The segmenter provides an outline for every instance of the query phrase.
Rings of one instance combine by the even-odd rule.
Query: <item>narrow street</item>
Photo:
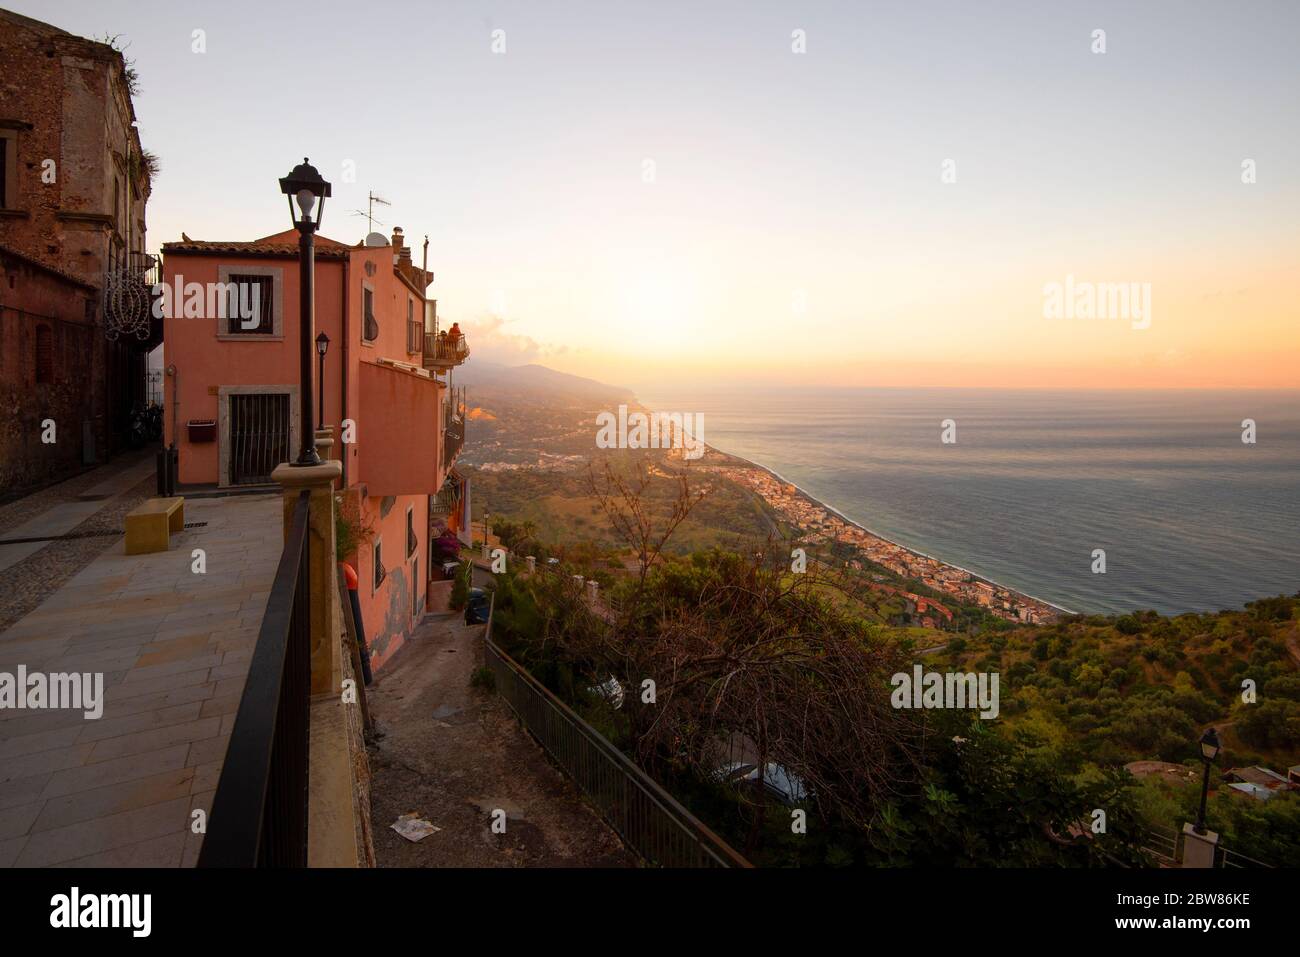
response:
[[[6,586],[0,593],[0,633],[37,606],[118,539],[125,514],[155,492],[154,452],[152,448],[124,453],[110,462],[0,506],[0,572],[5,572]]]
[[[472,671],[482,664],[482,625],[466,626],[459,614],[429,615],[368,691],[370,706],[382,736],[370,750],[373,779],[372,810],[376,856],[380,867],[636,867],[636,858],[593,812],[570,781],[556,769],[495,693],[469,687]],[[413,811],[440,829],[414,844],[390,828],[400,815]],[[506,812],[505,834],[491,832],[492,812],[498,808]]]

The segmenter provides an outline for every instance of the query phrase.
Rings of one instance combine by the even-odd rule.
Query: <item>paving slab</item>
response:
[[[38,539],[14,544],[0,544],[0,571],[10,568],[46,546],[49,539],[66,534],[104,507],[101,502],[72,502],[57,505],[27,522],[0,535],[2,540],[25,539]]]
[[[0,635],[0,669],[104,673],[103,718],[87,721],[79,711],[0,710],[0,866],[189,866],[195,862],[202,839],[189,833],[189,810],[211,803],[270,587],[282,548],[282,503],[278,494],[186,501],[186,520],[205,524],[173,535],[169,551],[128,557],[119,538]],[[123,492],[138,485],[149,469],[144,462],[83,491],[89,501],[61,503],[0,537],[25,537],[26,532],[62,534]],[[210,576],[192,573],[191,550],[204,548]]]
[[[100,501],[117,496],[129,490],[149,476],[156,474],[156,464],[152,456],[118,472],[92,486],[79,494],[78,498],[89,501]]]

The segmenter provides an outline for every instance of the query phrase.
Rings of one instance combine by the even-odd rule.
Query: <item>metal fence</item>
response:
[[[303,491],[294,509],[291,525],[275,576],[214,798],[207,830],[198,861],[198,867],[305,867],[307,858],[310,677],[309,492]]]
[[[1175,829],[1151,825],[1143,831],[1139,846],[1158,867],[1179,868],[1184,866],[1184,851],[1185,835]],[[1214,868],[1272,868],[1272,865],[1247,856],[1219,844],[1215,847]]]
[[[1271,869],[1275,866],[1247,856],[1220,845],[1216,848],[1215,865],[1220,868],[1236,869],[1257,868]]]
[[[485,659],[494,676],[496,689],[531,734],[594,805],[601,817],[647,862],[662,867],[703,867],[746,868],[752,865],[698,819],[493,642],[491,609],[485,635]]]
[[[1157,866],[1168,867],[1176,867],[1181,865],[1181,834],[1170,828],[1153,826],[1144,829],[1141,834],[1139,847]]]

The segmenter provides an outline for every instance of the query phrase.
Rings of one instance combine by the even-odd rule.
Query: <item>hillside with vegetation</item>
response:
[[[564,471],[523,470],[495,473],[470,473],[476,485],[476,521],[484,509],[507,520],[530,523],[537,542],[555,549],[577,545],[594,545],[607,550],[624,550],[624,543],[607,522],[585,467]],[[761,499],[739,485],[723,480],[696,482],[696,490],[708,493],[673,538],[670,550],[679,555],[716,545],[733,547],[777,529],[777,523]],[[646,497],[666,506],[678,491],[671,473],[652,471]],[[609,457],[621,462],[634,458],[636,453],[616,452]],[[646,469],[655,469],[648,461]]]
[[[667,561],[649,574],[640,601],[626,578],[613,587],[625,610],[611,622],[591,614],[564,575],[498,576],[495,636],[536,675],[752,858],[768,865],[1067,865],[1147,863],[1139,850],[1150,827],[1177,829],[1195,817],[1200,777],[1195,745],[1204,726],[1219,727],[1225,744],[1217,769],[1255,763],[1282,769],[1300,762],[1300,672],[1282,649],[1294,634],[1297,599],[1270,599],[1251,610],[1171,619],[1145,614],[1136,633],[1129,619],[1085,619],[954,640],[957,647],[917,658],[914,637],[850,613],[846,600],[831,602],[783,576],[718,551]],[[1208,821],[1232,850],[1274,864],[1294,860],[1300,849],[1300,794],[1278,794],[1266,803],[1216,784]],[[968,712],[890,710],[888,677],[920,659],[928,670],[1000,671],[1001,714],[984,722]],[[791,835],[788,811],[710,779],[722,761],[717,744],[735,734],[760,744],[754,764],[776,763],[808,785],[809,834]],[[1187,776],[1136,778],[1123,766],[1143,759],[1187,764]],[[1255,705],[1225,693],[1240,677],[1254,680],[1262,691]],[[1086,834],[1086,821],[1095,807],[1107,810],[1108,834]],[[643,706],[632,692],[648,677],[656,682],[657,702]],[[599,689],[612,678],[629,691],[618,708]],[[1177,635],[1187,635],[1187,650],[1174,650]]]
[[[1298,603],[1295,598],[1278,597],[1253,602],[1243,610],[1167,617],[1148,611],[1113,618],[1071,616],[1052,626],[1019,628],[972,639],[956,638],[930,660],[948,670],[999,671],[1003,676],[1002,714],[1009,728],[1048,747],[1078,747],[1099,762],[1120,763],[1145,759],[1178,762],[1196,757],[1195,741],[1201,729],[1213,723],[1237,764],[1283,765],[1300,757],[1300,674],[1297,670]],[[1255,702],[1242,701],[1243,689],[1254,686]]]
[[[942,670],[997,671],[1002,675],[1000,734],[1076,773],[1154,760],[1185,766],[1188,772],[1145,775],[1137,787],[1137,806],[1149,824],[1171,828],[1195,819],[1201,772],[1197,741],[1206,728],[1215,727],[1223,744],[1207,820],[1233,850],[1278,865],[1295,861],[1300,853],[1300,793],[1280,794],[1264,802],[1224,787],[1219,773],[1233,767],[1264,766],[1283,774],[1300,762],[1300,596],[1280,596],[1251,602],[1244,610],[1165,617],[1150,611],[1115,617],[1071,616],[1051,626],[1018,628],[995,634],[953,640],[927,663]]]
[[[682,549],[674,538],[702,501],[682,482],[676,494],[644,495],[642,489],[608,476],[592,486],[606,545],[552,546],[530,520],[494,520],[494,528],[514,554],[554,555],[561,564],[521,575],[518,557],[496,581],[495,638],[533,673],[743,852],[762,865],[1023,866],[1151,865],[1144,848],[1151,828],[1175,830],[1194,818],[1201,785],[1196,743],[1206,727],[1216,726],[1223,739],[1207,820],[1231,850],[1276,865],[1300,859],[1300,793],[1278,793],[1265,802],[1225,787],[1218,777],[1225,768],[1259,764],[1282,771],[1300,762],[1300,671],[1297,667],[1297,597],[1262,599],[1239,611],[1165,617],[1146,611],[1117,617],[1069,616],[1047,626],[968,621],[960,633],[897,627],[849,571],[814,561],[805,574],[792,574],[782,549]],[[928,671],[999,674],[1000,712],[995,720],[981,720],[968,710],[898,710],[890,706],[891,677],[920,663]],[[728,779],[727,769],[739,763],[780,769],[777,776],[800,784],[783,797]],[[575,573],[601,582],[600,600],[595,606],[573,580]],[[1125,765],[1166,761],[1168,774],[1140,776]],[[805,834],[790,829],[794,809],[808,813]],[[1106,812],[1106,832],[1095,834],[1089,824],[1098,808]]]

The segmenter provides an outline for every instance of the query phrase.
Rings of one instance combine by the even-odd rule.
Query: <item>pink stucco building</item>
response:
[[[313,384],[316,415],[335,431],[331,457],[342,460],[343,471],[337,498],[341,515],[354,532],[349,554],[339,556],[354,566],[372,667],[383,667],[430,604],[430,583],[442,577],[432,541],[449,525],[454,533],[467,526],[468,485],[452,468],[464,437],[465,409],[451,384],[452,370],[468,356],[466,342],[437,329],[436,301],[427,294],[434,274],[414,264],[399,227],[388,241],[373,233],[366,244],[351,246],[316,236],[315,331],[330,338],[324,364],[324,409],[319,409],[319,382]],[[298,456],[299,444],[299,275],[297,233],[293,230],[254,241],[181,241],[164,244],[166,441],[176,443],[181,490],[203,488],[232,491],[270,484],[271,469]]]

